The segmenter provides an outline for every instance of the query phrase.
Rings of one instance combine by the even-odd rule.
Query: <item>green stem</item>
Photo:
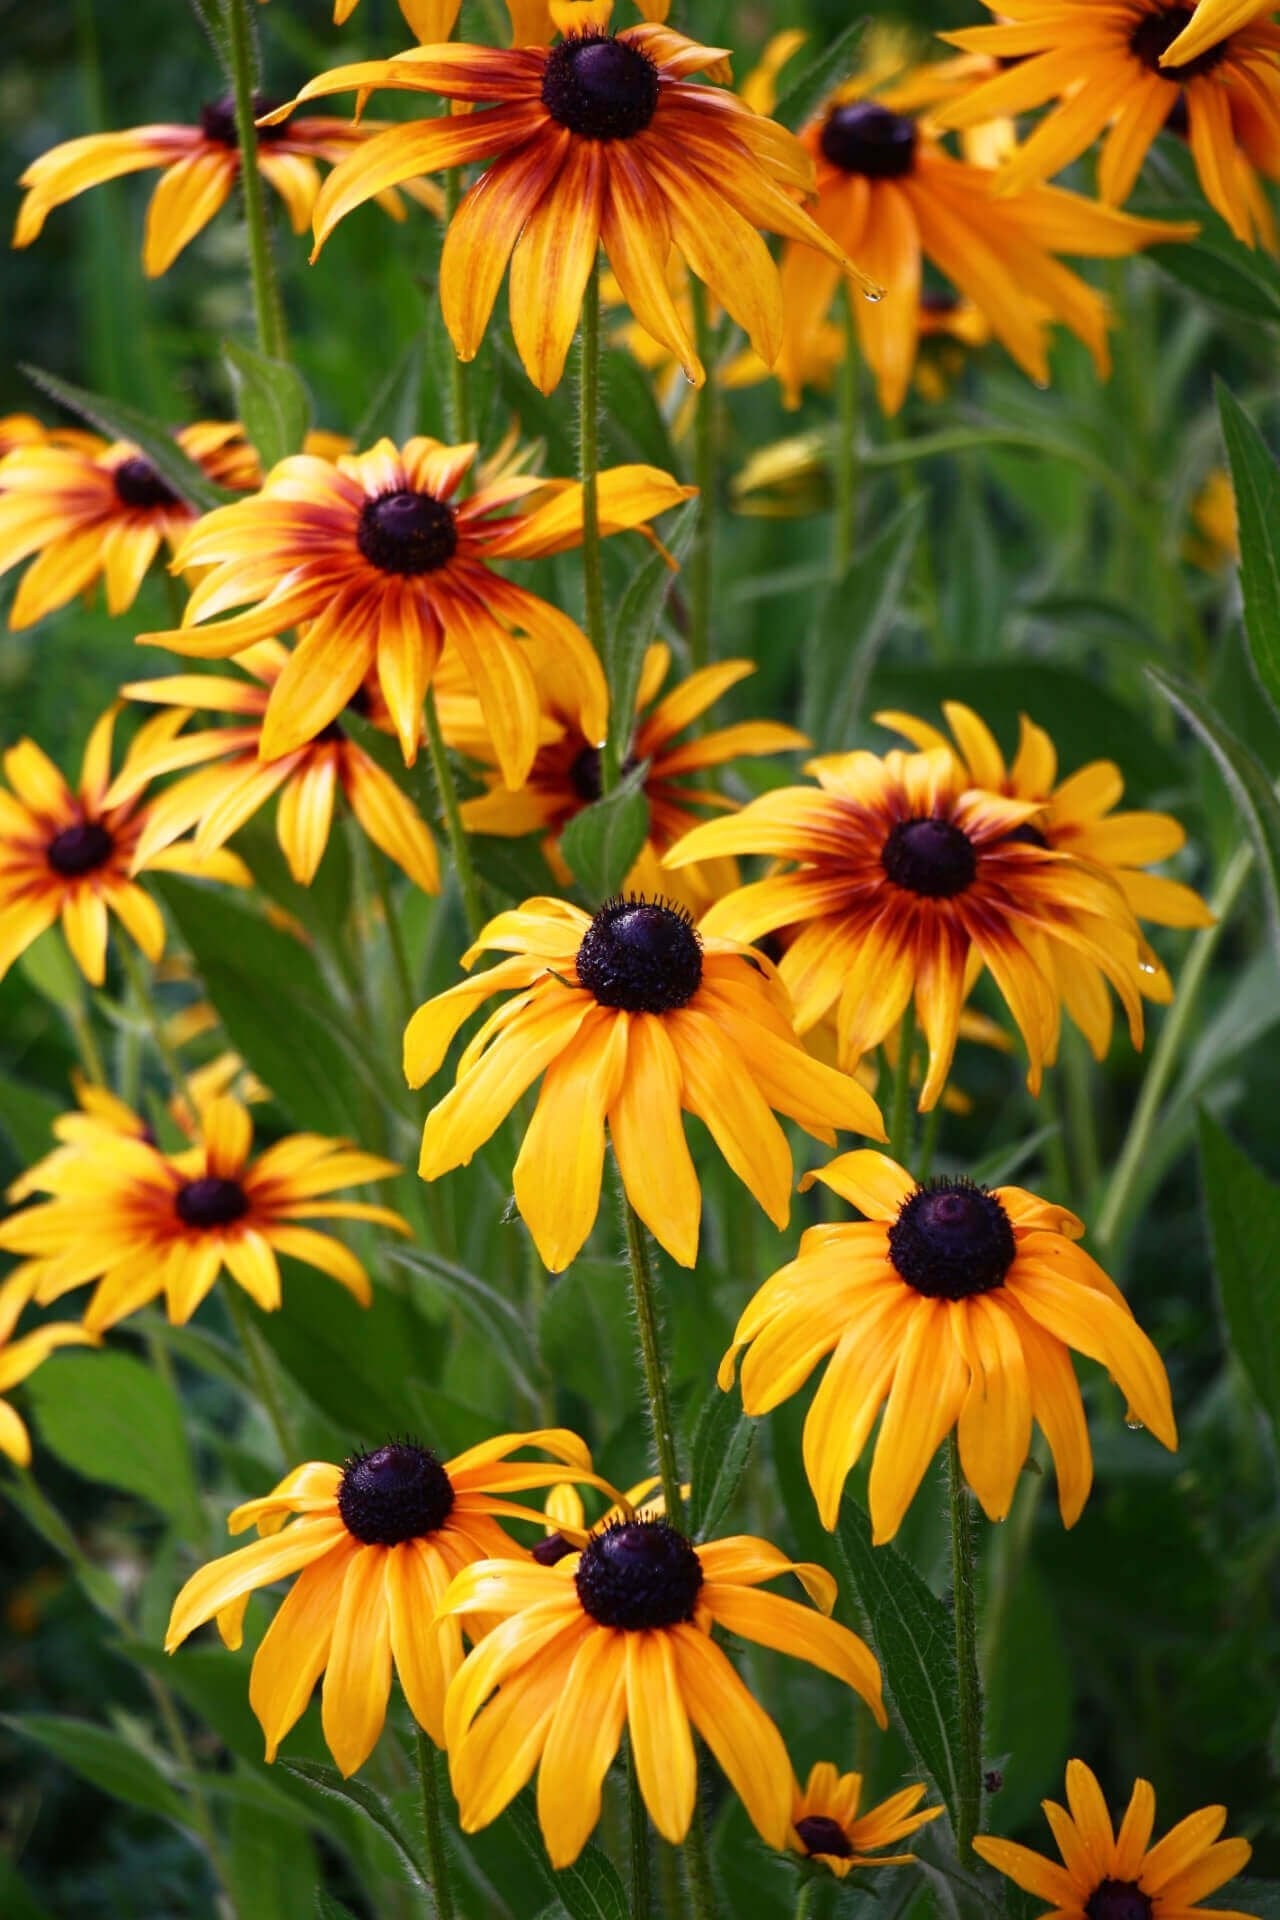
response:
[[[154,1045],[172,1085],[173,1091],[194,1120],[197,1116],[195,1106],[188,1091],[185,1071],[177,1053],[167,1036],[161,1015],[155,999],[153,984],[145,975],[135,949],[125,936],[117,944],[117,951],[125,974],[144,1016]]]
[[[416,1730],[416,1746],[429,1880],[434,1902],[435,1920],[453,1920],[455,1910],[451,1887],[439,1782],[440,1755],[419,1726]]]
[[[667,1517],[675,1528],[682,1529],[686,1520],[677,1460],[675,1430],[662,1355],[656,1308],[654,1278],[645,1229],[624,1191],[623,1206],[634,1311],[638,1330],[641,1362]]]
[[[247,1301],[237,1283],[229,1279],[222,1293],[248,1364],[256,1391],[274,1433],[281,1455],[287,1467],[297,1459],[290,1421],[281,1399],[261,1334],[253,1322]]]
[[[651,1910],[650,1844],[646,1809],[639,1783],[638,1772],[633,1749],[628,1741],[626,1761],[627,1796],[629,1825],[630,1853],[631,1920],[648,1920]]]
[[[927,1181],[930,1175],[940,1133],[943,1111],[943,1102],[941,1095],[926,1117],[917,1156],[916,1176],[922,1184]]]
[[[915,1037],[915,1023],[914,1004],[909,1001],[901,1019],[898,1036],[898,1052],[895,1064],[891,1100],[889,1154],[901,1165],[906,1166],[911,1150],[912,1120],[910,1075]]]
[[[1113,1252],[1135,1187],[1141,1177],[1161,1105],[1171,1081],[1217,943],[1240,895],[1253,864],[1253,847],[1244,844],[1233,854],[1210,905],[1215,917],[1214,924],[1199,931],[1191,944],[1178,984],[1176,998],[1163,1024],[1148,1067],[1130,1125],[1097,1222],[1096,1235],[1104,1251]]]
[[[839,584],[847,571],[855,551],[857,506],[856,437],[857,433],[859,352],[852,293],[846,279],[841,285],[840,308],[845,340],[843,357],[839,370],[837,433],[835,452],[835,519],[832,544],[832,572],[834,581]]]
[[[486,918],[467,834],[462,822],[457,792],[440,726],[433,689],[428,686],[424,708],[429,752],[456,873],[462,895],[465,914],[472,940],[478,936]]]
[[[809,1920],[812,1910],[816,1880],[811,1874],[799,1881],[794,1910],[794,1920]]]
[[[703,1803],[700,1790],[683,1848],[686,1882],[694,1920],[715,1920],[717,1905],[711,1872]]]
[[[392,862],[374,849],[371,854],[376,891],[381,906],[393,962],[404,1023],[408,1021],[418,1004],[392,882]]]
[[[689,564],[690,588],[689,658],[692,671],[706,665],[709,659],[714,549],[714,525],[717,482],[716,463],[716,416],[717,398],[714,374],[714,342],[708,316],[705,288],[696,277],[690,277],[697,354],[704,367],[704,383],[697,393],[695,423],[694,480],[699,490],[699,519]]]
[[[603,664],[606,659],[605,614],[599,504],[600,335],[600,273],[598,252],[584,293],[581,314],[578,391],[578,464],[582,493],[582,559],[585,629],[594,651]],[[620,774],[620,748],[613,716],[601,752],[601,791],[608,794],[616,787]]]
[[[952,1591],[960,1746],[956,1842],[961,1865],[966,1868],[973,1866],[972,1842],[981,1814],[982,1770],[981,1766],[982,1700],[978,1660],[976,1609],[976,1540],[972,1504],[964,1482],[955,1432],[948,1439],[948,1478],[952,1572]]]
[[[272,254],[259,161],[254,102],[252,35],[248,0],[227,0],[227,17],[242,192],[249,249],[251,278],[258,343],[264,356],[277,361],[286,359],[287,347],[283,310]]]
[[[455,351],[450,360],[450,427],[455,444],[470,444],[473,434],[469,364],[461,359]],[[452,221],[462,197],[463,183],[459,169],[453,167],[447,171],[444,185],[445,201],[445,232]],[[449,110],[446,101],[445,112]]]
[[[96,1086],[106,1086],[107,1078],[101,1052],[93,1029],[91,1017],[83,995],[78,995],[74,1005],[67,1008],[67,1017],[81,1063],[88,1078]]]

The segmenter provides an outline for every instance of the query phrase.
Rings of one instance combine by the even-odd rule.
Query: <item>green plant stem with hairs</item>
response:
[[[282,362],[288,354],[282,301],[271,246],[255,128],[253,33],[248,0],[227,0],[226,17],[232,74],[235,119],[256,328],[259,348],[265,357]]]
[[[430,757],[470,936],[474,941],[485,923],[486,916],[468,837],[462,822],[457,790],[440,725],[433,689],[428,685],[424,706],[425,723]]]
[[[441,1757],[428,1737],[420,1727],[415,1727],[417,1766],[420,1790],[429,1881],[434,1904],[434,1920],[454,1920],[455,1913],[445,1836],[439,1773]]]
[[[976,1594],[976,1533],[972,1502],[964,1481],[956,1435],[953,1430],[947,1441],[947,1456],[954,1630],[959,1738],[956,1841],[961,1867],[970,1868],[975,1864],[972,1844],[981,1816],[982,1770],[982,1698],[978,1656]]]

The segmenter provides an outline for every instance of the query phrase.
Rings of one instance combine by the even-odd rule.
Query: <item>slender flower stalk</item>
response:
[[[894,1066],[890,1114],[890,1156],[900,1164],[906,1164],[910,1157],[912,1125],[910,1072],[916,1034],[916,1023],[913,1003],[908,1002],[899,1024],[897,1057]]]
[[[454,1920],[455,1908],[453,1899],[444,1829],[439,1778],[440,1756],[421,1726],[415,1728],[417,1763],[421,1794],[428,1874],[434,1902],[434,1920]]]
[[[227,17],[234,95],[236,131],[241,159],[240,175],[244,205],[256,326],[260,349],[266,357],[279,361],[288,356],[282,301],[272,253],[258,155],[258,143],[255,122],[252,47],[249,0],[227,0]]]
[[[839,298],[839,308],[844,336],[844,345],[838,380],[837,433],[835,453],[835,517],[832,546],[832,578],[838,586],[852,562],[856,546],[857,490],[857,454],[859,359],[858,339],[852,294],[847,282],[842,282]]]
[[[949,1437],[947,1455],[958,1724],[960,1741],[956,1844],[962,1867],[973,1866],[973,1841],[981,1816],[982,1768],[982,1697],[978,1658],[976,1587],[976,1532],[971,1500],[962,1472],[958,1439],[953,1431]]]
[[[652,1907],[649,1826],[633,1747],[629,1737],[626,1742],[626,1772],[629,1840],[630,1844],[630,1895],[632,1920],[648,1920]]]
[[[678,1530],[684,1528],[684,1503],[675,1446],[675,1430],[661,1350],[653,1274],[645,1227],[623,1190],[623,1205],[628,1247],[628,1262],[643,1375],[667,1517]]]
[[[462,822],[457,792],[441,728],[433,689],[428,685],[424,703],[425,725],[429,752],[469,931],[472,939],[477,938],[486,920],[480,889],[467,834]]]

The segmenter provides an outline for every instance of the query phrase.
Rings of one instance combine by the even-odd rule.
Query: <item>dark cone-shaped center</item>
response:
[[[142,509],[181,505],[180,500],[148,460],[140,456],[132,456],[120,463],[113,471],[113,480],[118,498],[125,506]]]
[[[548,54],[542,85],[542,102],[553,119],[576,135],[593,140],[628,139],[643,131],[652,121],[660,95],[657,65],[644,52],[626,40],[595,32],[566,38]]]
[[[909,891],[930,898],[948,898],[967,890],[977,873],[977,852],[966,834],[949,821],[932,816],[899,822],[891,831],[881,851],[881,866],[891,882]]]
[[[239,1181],[216,1176],[206,1176],[187,1182],[175,1195],[175,1209],[180,1220],[189,1228],[210,1229],[230,1225],[243,1217],[249,1210],[249,1201]]]
[[[586,804],[593,804],[601,799],[603,790],[601,765],[602,757],[600,747],[586,744],[575,757],[568,770],[569,781],[576,795]],[[633,771],[638,763],[633,755],[627,755],[620,768],[620,776],[624,778]]]
[[[825,1855],[840,1858],[850,1858],[855,1850],[843,1829],[838,1822],[828,1816],[814,1815],[803,1818],[796,1822],[796,1831],[809,1855]]]
[[[1215,69],[1226,55],[1230,44],[1229,39],[1207,49],[1190,61],[1161,67],[1161,57],[1193,19],[1194,8],[1179,5],[1157,9],[1142,16],[1130,33],[1130,51],[1149,69],[1168,81],[1181,82],[1204,75]]]
[[[207,140],[231,148],[238,148],[239,143],[234,96],[227,95],[215,101],[205,104],[200,111],[201,130]],[[253,115],[256,120],[274,111],[285,103],[256,93],[253,97]],[[276,126],[256,127],[258,144],[267,144],[284,136],[288,125],[282,123]]]
[[[1016,1246],[1008,1215],[995,1195],[969,1181],[962,1179],[934,1183],[907,1198],[888,1234],[890,1261],[901,1278],[916,1291],[931,1298],[960,1299],[1001,1286],[1016,1256]]]
[[[48,864],[53,871],[64,878],[74,878],[100,868],[112,855],[114,844],[111,834],[99,822],[86,822],[61,830],[48,844],[45,851]]]
[[[1136,1883],[1107,1878],[1103,1880],[1086,1901],[1084,1910],[1089,1920],[1151,1920],[1153,1909],[1152,1900]]]
[[[685,1006],[697,990],[702,978],[702,944],[688,913],[683,908],[637,896],[629,896],[607,902],[596,914],[578,950],[576,964],[579,981],[600,1004],[633,1012],[666,1013]]]
[[[661,1518],[616,1522],[587,1543],[574,1576],[579,1599],[586,1612],[601,1625],[626,1630],[666,1628],[692,1619],[704,1575],[698,1555],[688,1540]]]
[[[365,503],[357,528],[357,543],[363,556],[375,567],[392,574],[415,575],[440,569],[450,561],[456,551],[458,538],[455,513],[451,506],[429,494],[405,490],[382,495]]]
[[[872,101],[852,101],[831,110],[820,134],[820,147],[825,158],[841,171],[873,179],[894,179],[908,174],[914,166],[917,132],[915,122]]]
[[[433,1452],[409,1440],[389,1442],[371,1453],[354,1454],[346,1463],[337,1496],[340,1515],[349,1532],[365,1544],[389,1546],[433,1533],[442,1526],[453,1508],[455,1496],[448,1474]]]

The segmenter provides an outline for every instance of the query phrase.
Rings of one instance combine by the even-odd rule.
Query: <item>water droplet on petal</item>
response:
[[[875,304],[880,302],[884,297],[884,289],[876,287],[863,288],[863,296],[866,301]]]
[[[1128,1430],[1136,1432],[1145,1430],[1143,1421],[1130,1417],[1126,1417],[1124,1424]]]
[[[1159,970],[1157,966],[1147,959],[1140,958],[1138,962],[1138,968],[1141,973],[1154,976]]]

